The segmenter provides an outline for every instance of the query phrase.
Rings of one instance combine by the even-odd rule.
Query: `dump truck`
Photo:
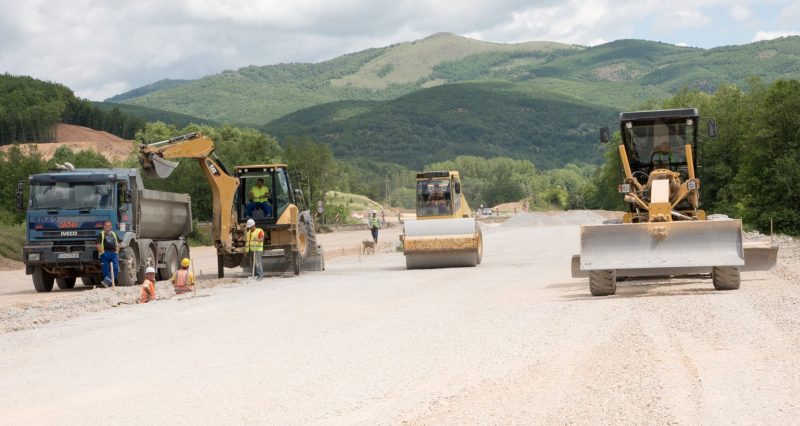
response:
[[[209,137],[197,131],[161,141],[140,146],[139,161],[146,176],[161,179],[168,178],[179,164],[171,160],[182,158],[192,158],[197,160],[210,186],[213,206],[212,237],[217,253],[218,277],[224,277],[224,269],[242,267],[245,272],[250,272],[252,267],[252,257],[245,254],[248,193],[260,178],[269,190],[268,211],[254,210],[251,217],[265,233],[264,250],[260,259],[264,272],[281,272],[292,271],[296,276],[302,271],[320,271],[324,269],[324,251],[317,242],[313,219],[309,211],[298,206],[301,201],[301,191],[293,187],[286,164],[263,164],[235,166],[233,174],[215,154],[215,144]]]
[[[704,275],[710,274],[714,288],[718,290],[734,290],[740,287],[741,270],[766,270],[775,265],[778,247],[774,242],[743,244],[741,220],[724,217],[709,217],[700,207],[700,183],[697,156],[700,117],[696,107],[664,110],[624,112],[619,115],[621,139],[618,151],[625,179],[617,188],[628,208],[620,222],[580,226],[580,254],[572,259],[573,277],[588,277],[591,294],[595,296],[613,295],[616,291],[618,277]],[[712,119],[708,124],[708,137],[716,137],[716,124]],[[600,141],[608,142],[609,128],[602,128]]]
[[[177,270],[180,259],[190,256],[186,239],[192,230],[191,201],[189,195],[145,189],[138,169],[76,169],[67,163],[61,170],[28,176],[29,196],[26,215],[26,241],[23,251],[26,274],[31,275],[36,292],[52,291],[54,280],[60,289],[73,288],[78,277],[87,286],[99,285],[102,278],[96,241],[106,221],[110,221],[120,241],[120,275],[116,282],[122,286],[133,285],[143,280],[145,268],[154,266],[160,279],[167,279]],[[24,180],[17,187],[17,207],[24,209]]]
[[[481,263],[483,251],[482,233],[479,225],[472,216],[471,211],[464,196],[458,171],[430,171],[416,174],[416,220],[408,220],[404,222],[403,233],[400,237],[403,248],[407,269],[432,268],[468,266],[476,266]]]

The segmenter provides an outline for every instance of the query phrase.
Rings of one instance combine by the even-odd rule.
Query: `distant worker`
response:
[[[385,218],[385,212],[383,209],[381,212],[381,222],[384,223],[385,223],[386,219]]]
[[[378,240],[378,236],[380,225],[380,220],[378,219],[376,210],[371,210],[371,214],[368,218],[368,227],[370,230],[374,241],[377,245]]]
[[[178,295],[194,291],[195,281],[195,276],[189,271],[190,261],[189,257],[181,260],[181,269],[175,272],[175,274],[171,277],[171,281],[174,287],[175,293]]]
[[[109,220],[104,223],[104,228],[99,235],[97,239],[97,249],[101,263],[102,272],[104,279],[100,282],[106,288],[115,284],[119,276],[119,260],[118,256],[119,250],[119,240],[115,232],[112,231],[112,224]],[[112,270],[113,272],[113,280],[112,277]]]
[[[150,301],[156,300],[155,281],[155,268],[151,266],[146,268],[144,281],[141,286],[139,303],[147,303]]]
[[[249,201],[246,206],[246,215],[248,218],[252,217],[253,211],[257,208],[261,209],[265,217],[268,217],[272,215],[272,210],[269,201],[270,191],[264,184],[264,180],[260,178],[256,181],[256,185],[252,187],[249,193]]]
[[[264,239],[264,232],[262,229],[255,227],[255,220],[250,219],[246,222],[247,227],[245,252],[248,257],[249,256],[254,266],[253,270],[257,280],[261,280],[263,277],[263,271],[262,258]]]

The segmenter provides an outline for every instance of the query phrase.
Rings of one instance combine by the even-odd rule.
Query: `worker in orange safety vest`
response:
[[[189,258],[184,258],[181,262],[181,269],[175,272],[171,279],[176,294],[180,295],[185,293],[194,291],[195,279],[193,275],[189,270],[190,262]]]
[[[139,303],[147,303],[150,301],[157,299],[155,289],[155,272],[156,272],[154,267],[147,267],[145,273],[145,277],[144,281],[141,286]]]

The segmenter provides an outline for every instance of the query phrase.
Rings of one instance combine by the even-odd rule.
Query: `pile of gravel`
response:
[[[572,210],[563,212],[540,212],[518,213],[504,222],[501,226],[548,226],[571,225],[594,224],[601,224],[606,219],[602,216],[594,212],[587,210]]]
[[[0,333],[28,329],[52,322],[65,320],[79,316],[86,313],[100,311],[125,305],[133,305],[138,303],[140,292],[140,286],[105,288],[97,287],[91,290],[83,291],[73,297],[58,298],[52,301],[36,304],[22,308],[18,307],[0,308]],[[156,283],[156,295],[158,300],[169,299],[176,296],[172,286],[168,281],[161,281]],[[235,283],[239,280],[228,278],[199,281],[197,289]]]

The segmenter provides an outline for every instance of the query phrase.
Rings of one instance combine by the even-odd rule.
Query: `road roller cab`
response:
[[[461,191],[460,177],[458,171],[435,171],[431,172],[418,173],[416,179],[416,211],[417,219],[463,218],[470,217],[470,209]]]

